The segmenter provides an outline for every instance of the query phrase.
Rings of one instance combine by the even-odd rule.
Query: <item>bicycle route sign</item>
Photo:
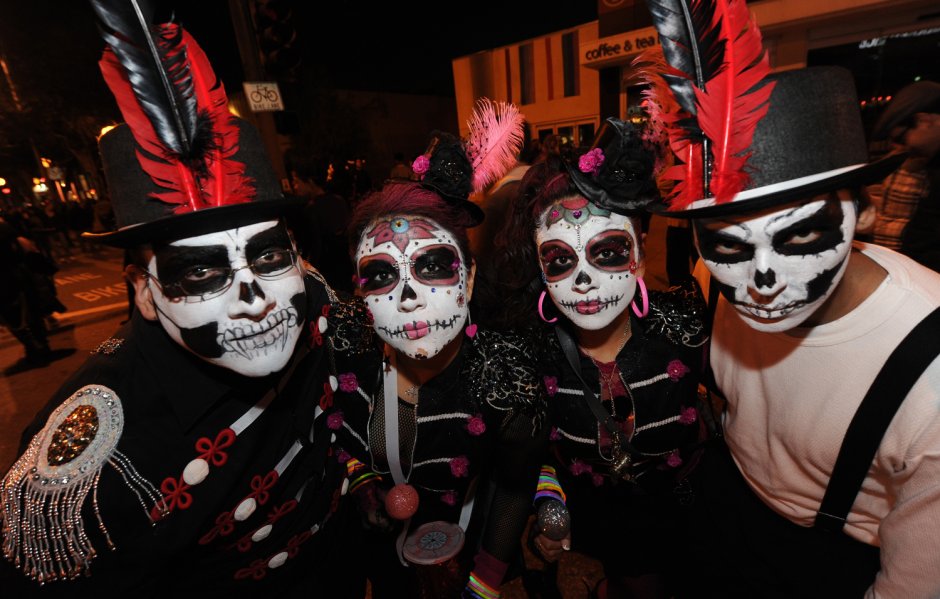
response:
[[[281,111],[285,110],[281,95],[278,86],[277,82],[243,82],[243,87],[251,109],[254,112],[277,111]]]

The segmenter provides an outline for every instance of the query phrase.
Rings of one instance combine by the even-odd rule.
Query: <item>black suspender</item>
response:
[[[873,461],[884,434],[899,407],[917,380],[940,353],[940,308],[937,308],[913,328],[891,354],[864,397],[850,424],[844,439],[831,477],[814,524],[818,528],[829,531],[841,530]]]

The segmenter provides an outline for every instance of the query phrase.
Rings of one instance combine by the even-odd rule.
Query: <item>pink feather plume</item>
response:
[[[466,152],[471,164],[473,173],[472,182],[473,190],[478,193],[510,171],[516,163],[518,155],[523,143],[523,129],[524,117],[512,103],[494,102],[487,98],[480,98],[468,122],[469,134],[465,144]]]

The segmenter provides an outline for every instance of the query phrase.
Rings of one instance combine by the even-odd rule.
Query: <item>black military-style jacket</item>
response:
[[[159,325],[137,315],[99,348],[60,389],[24,435],[24,453],[3,480],[3,589],[28,581],[30,597],[40,589],[22,574],[47,581],[41,591],[54,595],[87,591],[92,596],[112,596],[125,591],[136,596],[243,596],[260,592],[276,592],[303,579],[313,583],[314,564],[322,563],[338,500],[344,471],[331,454],[330,433],[310,389],[322,389],[326,376],[322,349],[303,335],[287,368],[280,373],[259,379],[246,378],[201,360],[171,340]],[[308,314],[318,314],[327,297],[321,283],[307,280]],[[11,563],[22,571],[11,577]]]

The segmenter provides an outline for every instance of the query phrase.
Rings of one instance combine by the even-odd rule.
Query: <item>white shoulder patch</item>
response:
[[[128,459],[116,449],[125,424],[121,400],[111,389],[101,385],[87,385],[74,393],[51,414],[44,427],[31,441],[29,447],[0,482],[0,519],[3,531],[3,554],[27,575],[41,582],[73,577],[86,573],[96,552],[85,532],[85,524],[81,517],[82,507],[92,490],[96,489],[103,466],[108,463],[119,472],[126,483],[144,503],[156,504],[161,495],[153,485],[138,474]],[[107,535],[107,531],[95,504],[96,525]]]

